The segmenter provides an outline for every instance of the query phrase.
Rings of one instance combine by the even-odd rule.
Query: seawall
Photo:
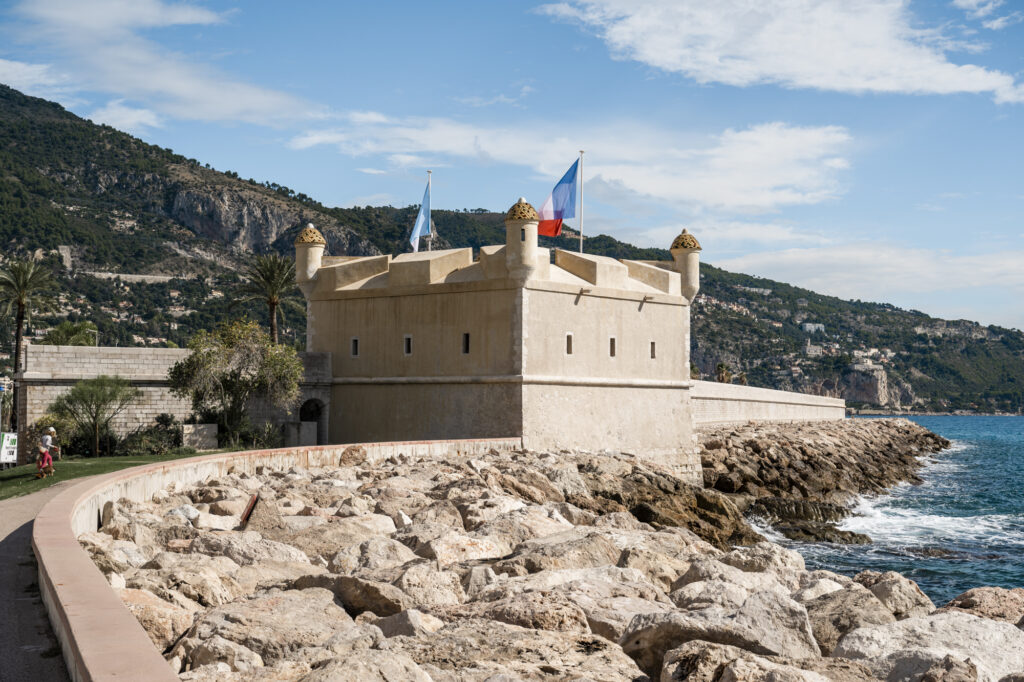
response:
[[[728,424],[740,424],[752,421],[763,423],[775,423],[842,420],[845,416],[845,402],[841,399],[754,387],[705,381],[694,381],[690,390],[691,402],[695,426],[701,430]]]

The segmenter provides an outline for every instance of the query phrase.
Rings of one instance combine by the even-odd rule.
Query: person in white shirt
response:
[[[56,432],[55,428],[51,426],[44,433],[40,442],[40,448],[45,450],[52,455],[51,450],[54,445],[54,440],[56,436]]]

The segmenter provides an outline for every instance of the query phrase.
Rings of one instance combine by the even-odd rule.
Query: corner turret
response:
[[[702,249],[696,238],[685,229],[673,241],[670,251],[681,278],[681,293],[691,304],[700,288],[699,271],[699,253]]]
[[[512,279],[522,281],[530,279],[537,267],[539,217],[535,209],[521,196],[518,201],[508,211],[505,218],[506,234],[506,245],[505,252],[507,268]]]
[[[294,242],[296,263],[296,281],[299,288],[306,297],[311,293],[316,275],[322,264],[322,259],[326,245],[326,241],[322,234],[310,222],[299,234]]]

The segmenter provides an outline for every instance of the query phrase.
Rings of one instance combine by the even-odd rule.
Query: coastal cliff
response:
[[[901,482],[920,483],[916,472],[923,464],[923,457],[949,447],[949,441],[906,419],[854,419],[835,422],[813,422],[790,424],[757,424],[723,427],[703,431],[699,436],[705,487],[723,492],[742,511],[771,525],[787,537],[793,540],[862,543],[871,541],[867,536],[837,529],[834,524],[849,514],[851,507],[859,496],[881,494]]]

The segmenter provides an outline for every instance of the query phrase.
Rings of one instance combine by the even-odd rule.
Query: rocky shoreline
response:
[[[702,432],[700,438],[704,486],[724,493],[744,513],[770,525],[789,539],[808,542],[867,543],[871,540],[866,535],[839,530],[834,524],[847,516],[859,496],[882,494],[900,482],[921,483],[916,471],[924,464],[923,457],[949,447],[949,441],[906,419],[850,419],[831,423],[764,424],[723,427]]]
[[[182,680],[348,680],[506,682],[514,680],[690,680],[694,682],[864,680],[1024,682],[1024,591],[979,587],[937,610],[913,582],[895,573],[864,572],[852,578],[825,571],[807,571],[799,554],[764,540],[745,523],[730,494],[692,488],[659,467],[623,454],[517,452],[441,461],[400,457],[369,465],[359,447],[348,449],[339,468],[235,473],[194,486],[167,489],[145,502],[117,501],[104,507],[100,532],[82,534],[79,540]],[[255,495],[257,501],[246,523],[241,516]]]

